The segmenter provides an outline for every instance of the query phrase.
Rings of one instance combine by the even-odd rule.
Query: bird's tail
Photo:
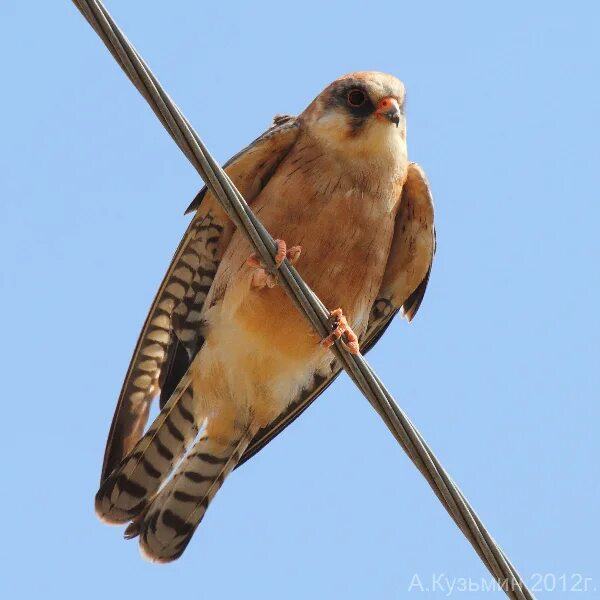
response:
[[[192,395],[191,376],[186,372],[171,397],[149,429],[116,469],[102,482],[95,499],[96,514],[104,521],[110,523],[124,523],[139,516],[146,508],[172,470],[174,466],[181,458],[198,433],[203,416],[198,413]]]
[[[210,420],[206,431],[179,466],[174,476],[160,492],[137,522],[133,522],[126,534],[131,537],[139,533],[141,550],[145,557],[154,562],[169,562],[178,558],[184,551],[207,509],[209,504],[221,486],[224,480],[237,464],[256,432],[256,428],[246,425],[234,424],[225,435],[222,429],[217,432],[211,428]]]

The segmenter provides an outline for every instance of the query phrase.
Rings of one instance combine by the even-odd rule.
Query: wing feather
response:
[[[204,186],[186,212],[197,210],[180,243],[152,304],[137,341],[118,400],[108,436],[101,475],[102,482],[130,451],[142,435],[147,422],[151,402],[161,389],[172,390],[203,343],[201,332],[201,314],[204,301],[211,286],[221,258],[231,238],[233,226],[212,194]],[[299,128],[294,116],[275,117],[271,128],[226,163],[225,170],[247,201],[251,202],[266,183],[297,138]]]

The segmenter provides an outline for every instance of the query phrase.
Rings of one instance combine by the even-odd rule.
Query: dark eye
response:
[[[359,108],[365,105],[367,101],[367,97],[364,91],[360,89],[353,89],[348,92],[347,97],[347,101],[348,105],[352,108]]]

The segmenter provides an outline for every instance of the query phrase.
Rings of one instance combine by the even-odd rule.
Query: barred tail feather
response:
[[[186,373],[176,388],[171,397],[152,425],[121,463],[102,483],[95,499],[96,514],[105,522],[113,524],[125,523],[143,512],[160,487],[197,435],[202,417],[194,406],[190,376]]]
[[[242,430],[238,430],[232,439],[224,441],[214,437],[207,433],[202,436],[179,466],[175,475],[161,491],[149,507],[139,526],[140,545],[143,556],[153,562],[170,562],[181,556],[202,519],[211,501],[221,486],[224,480],[235,467],[249,444],[256,431],[247,427]]]

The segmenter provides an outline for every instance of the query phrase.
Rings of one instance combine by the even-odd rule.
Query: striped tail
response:
[[[246,426],[234,428],[226,439],[220,436],[211,435],[210,421],[206,433],[200,438],[178,468],[174,476],[160,492],[148,508],[140,523],[133,523],[126,535],[139,533],[142,553],[148,560],[161,563],[173,561],[181,556],[202,519],[210,503],[225,479],[237,464],[257,430]]]
[[[191,379],[188,371],[183,377],[165,406],[149,429],[115,470],[102,483],[95,499],[96,514],[105,522],[115,524],[124,523],[134,518],[142,513],[196,436],[203,416],[197,413],[192,393]]]

